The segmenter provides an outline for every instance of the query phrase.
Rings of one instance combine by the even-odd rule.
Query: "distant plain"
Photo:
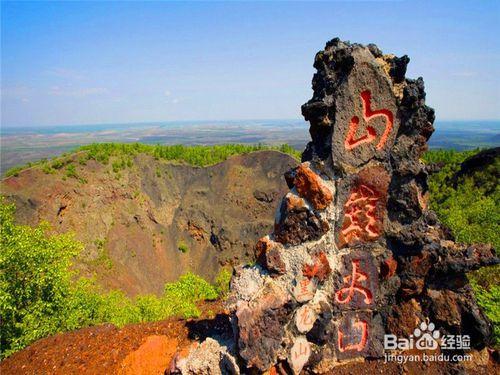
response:
[[[235,121],[192,121],[121,124],[107,124],[29,127],[2,127],[0,131],[1,136],[0,171],[2,175],[10,168],[44,158],[50,158],[74,149],[79,146],[97,142],[138,142],[150,144],[163,144],[208,145],[230,143],[261,144],[281,144],[286,143],[299,150],[304,148],[309,139],[308,124],[302,120],[237,120]],[[436,130],[429,141],[430,148],[438,148],[462,150],[500,146],[500,121],[481,121],[436,121],[435,126]]]

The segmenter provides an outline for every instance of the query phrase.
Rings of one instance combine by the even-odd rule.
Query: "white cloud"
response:
[[[169,96],[171,96],[171,92],[169,90],[165,90],[167,91],[164,91],[164,95],[168,97]]]

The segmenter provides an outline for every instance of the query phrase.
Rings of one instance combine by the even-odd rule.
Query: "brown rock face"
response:
[[[118,179],[109,171],[112,167],[91,160],[84,166],[78,163],[79,154],[73,158],[79,174],[89,182],[83,184],[73,177],[63,180],[64,168],[52,174],[46,174],[39,168],[32,168],[1,181],[2,194],[17,205],[16,218],[20,223],[34,225],[41,220],[47,220],[54,230],[61,233],[75,232],[76,238],[86,246],[77,265],[85,275],[97,275],[99,283],[106,288],[123,290],[132,297],[137,294],[162,293],[166,282],[173,282],[189,270],[210,280],[214,279],[223,264],[240,264],[254,259],[253,248],[257,239],[267,234],[273,227],[273,215],[280,198],[288,191],[281,175],[298,164],[291,156],[270,150],[232,157],[219,164],[202,168],[163,162],[143,153],[134,157],[134,166],[121,171],[122,177]],[[178,250],[179,241],[185,243],[189,249],[186,254]]]
[[[404,78],[409,58],[385,55],[374,45],[364,46],[333,39],[316,56],[314,64],[317,71],[313,78],[313,98],[302,107],[303,116],[310,122],[311,141],[302,155],[302,164],[284,175],[292,191],[285,196],[278,210],[274,231],[262,247],[262,254],[271,254],[258,266],[244,268],[234,276],[228,307],[238,321],[235,325],[239,354],[246,366],[263,371],[286,367],[296,374],[305,369],[310,372],[325,373],[344,360],[382,357],[390,348],[384,347],[385,334],[406,340],[415,332],[431,331],[435,346],[442,345],[434,338],[457,334],[469,340],[471,348],[481,349],[490,341],[492,325],[477,306],[465,276],[466,272],[499,262],[490,246],[483,245],[466,247],[453,242],[434,214],[426,208],[427,172],[419,159],[433,130],[434,111],[426,105],[423,81]],[[465,348],[440,348],[444,351],[462,353]],[[283,263],[283,273],[276,274],[276,263]],[[269,247],[273,240],[282,245]],[[449,364],[458,370],[462,364]]]
[[[257,261],[271,273],[282,274],[286,273],[286,267],[281,257],[280,247],[281,245],[271,240],[267,236],[262,238],[257,242],[256,247],[256,257]]]
[[[239,335],[239,341],[240,355],[246,362],[249,367],[255,367],[263,371],[269,369],[276,361],[276,354],[280,346],[285,330],[285,325],[289,318],[292,308],[288,296],[278,289],[273,290],[269,289],[264,292],[260,299],[252,303],[241,303],[236,312],[237,324]]]

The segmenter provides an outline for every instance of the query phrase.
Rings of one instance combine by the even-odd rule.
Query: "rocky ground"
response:
[[[175,357],[184,356],[201,341],[210,336],[232,334],[228,316],[224,312],[220,302],[205,303],[200,306],[203,313],[200,319],[187,321],[179,319],[170,319],[154,323],[134,324],[120,328],[110,325],[97,326],[57,335],[39,340],[25,349],[0,362],[0,373],[4,375],[34,375],[49,374],[58,375],[81,374],[96,375],[111,374],[134,375],[159,375],[168,374]],[[410,374],[444,374],[455,373],[454,368],[440,362],[413,362],[402,364],[394,362],[384,363],[384,359],[348,362],[338,366],[328,374],[350,375],[381,374],[391,375]],[[495,360],[499,354],[486,350],[475,352],[467,372],[471,374],[494,374],[500,372],[500,365]],[[274,368],[268,374],[278,374]]]

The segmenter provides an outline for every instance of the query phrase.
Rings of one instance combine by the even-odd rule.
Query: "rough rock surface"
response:
[[[175,368],[169,370],[170,374],[208,375],[227,375],[225,374],[237,375],[241,374],[234,358],[229,352],[227,347],[219,344],[219,342],[211,338],[208,338],[188,354],[190,355],[182,359],[175,364]]]
[[[227,306],[232,314],[235,337],[242,372],[299,373],[303,371],[324,373],[347,361],[384,356],[384,334],[392,334],[408,339],[417,327],[436,328],[441,336],[448,334],[469,336],[472,350],[481,350],[490,341],[492,326],[476,304],[465,273],[483,266],[499,263],[492,248],[484,245],[466,246],[456,244],[426,205],[427,173],[419,158],[426,149],[426,143],[433,131],[434,110],[425,105],[424,80],[404,78],[409,58],[383,54],[375,45],[364,46],[333,39],[316,56],[312,99],[301,107],[303,115],[310,123],[311,140],[303,154],[302,164],[285,175],[290,191],[279,205],[273,233],[259,241],[256,247],[258,264],[239,268],[233,277]]]

